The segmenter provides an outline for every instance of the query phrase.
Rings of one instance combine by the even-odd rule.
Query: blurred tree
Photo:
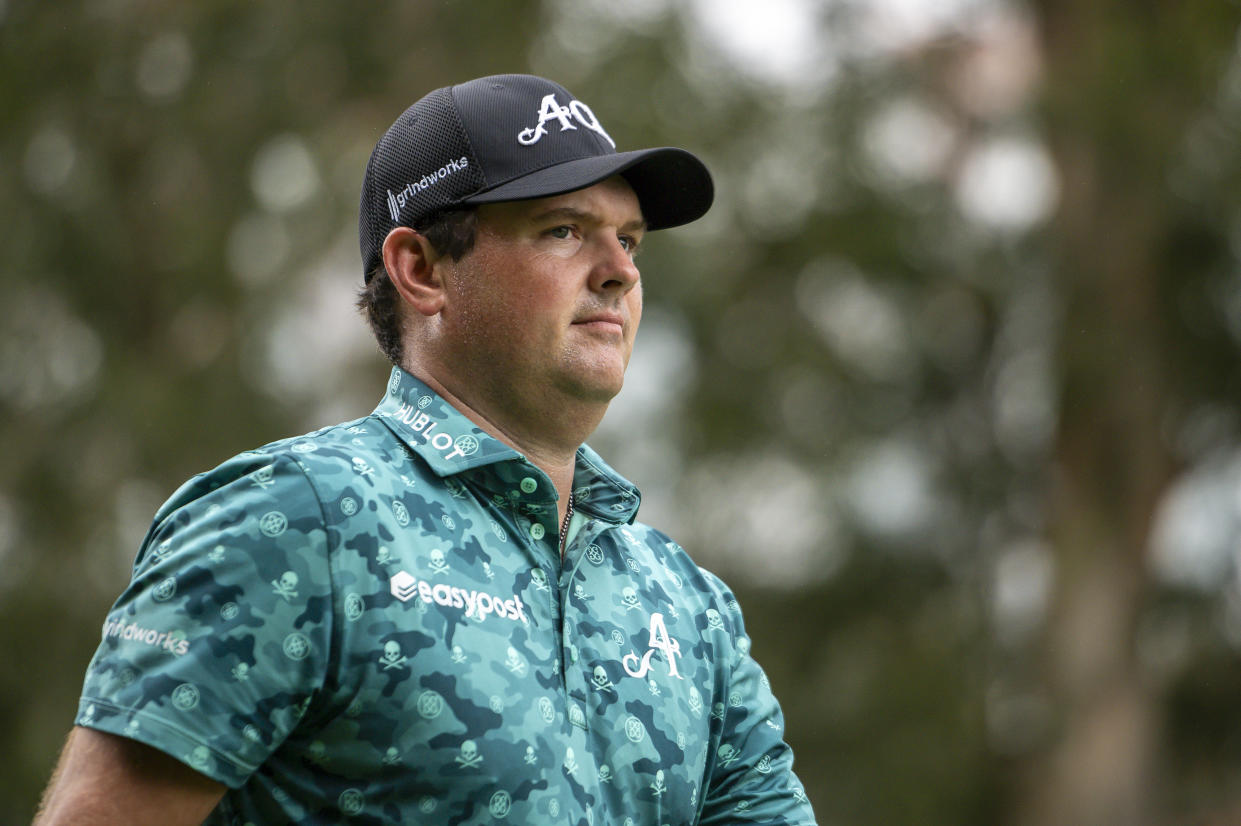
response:
[[[1133,5],[1097,0],[1083,3],[1036,2],[1047,56],[1043,115],[1062,184],[1062,202],[1049,243],[1062,319],[1057,357],[1059,421],[1049,495],[1049,532],[1056,550],[1057,585],[1043,645],[1044,679],[1056,711],[1056,736],[1033,758],[1018,822],[1033,824],[1158,823],[1171,784],[1160,783],[1165,686],[1143,659],[1142,620],[1150,614],[1158,583],[1151,580],[1151,538],[1157,507],[1188,457],[1178,455],[1177,436],[1203,404],[1237,399],[1236,345],[1223,312],[1201,302],[1222,274],[1237,267],[1215,192],[1197,180],[1176,188],[1177,166],[1191,128],[1210,112],[1236,46],[1238,9],[1235,3],[1188,6],[1173,3]]]

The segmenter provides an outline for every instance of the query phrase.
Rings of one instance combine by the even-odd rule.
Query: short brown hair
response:
[[[399,306],[401,300],[381,261],[366,277],[366,282],[359,292],[356,305],[369,322],[380,349],[392,364],[401,366],[403,354]],[[449,256],[453,261],[460,261],[474,246],[477,224],[477,214],[474,206],[439,211],[428,217],[424,225],[415,229],[427,239],[437,254]]]

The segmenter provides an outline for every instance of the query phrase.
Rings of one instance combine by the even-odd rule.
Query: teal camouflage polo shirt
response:
[[[736,600],[720,580],[698,567],[670,537],[635,521],[639,492],[585,446],[578,453],[574,484],[575,513],[564,558],[559,554],[556,495],[548,477],[514,450],[489,436],[412,376],[394,369],[387,394],[372,416],[244,453],[189,481],[160,509],[135,561],[131,583],[105,620],[101,643],[87,674],[76,723],[148,743],[229,787],[208,823],[563,823],[568,824],[813,823],[812,811],[794,774],[780,709],[750,649]]]

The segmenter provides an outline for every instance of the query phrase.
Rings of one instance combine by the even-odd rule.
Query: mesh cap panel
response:
[[[360,241],[365,271],[369,273],[379,262],[383,240],[392,228],[399,225],[415,227],[432,213],[461,203],[463,198],[483,187],[484,177],[453,104],[449,89],[445,88],[431,93],[405,111],[381,139],[368,163],[360,208]]]

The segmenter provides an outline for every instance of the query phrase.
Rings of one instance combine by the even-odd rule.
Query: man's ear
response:
[[[427,238],[411,228],[400,226],[392,229],[386,237],[382,246],[382,259],[389,277],[398,292],[407,304],[423,315],[432,316],[441,311],[444,300],[444,284],[436,263],[441,263],[441,257],[433,248]]]

